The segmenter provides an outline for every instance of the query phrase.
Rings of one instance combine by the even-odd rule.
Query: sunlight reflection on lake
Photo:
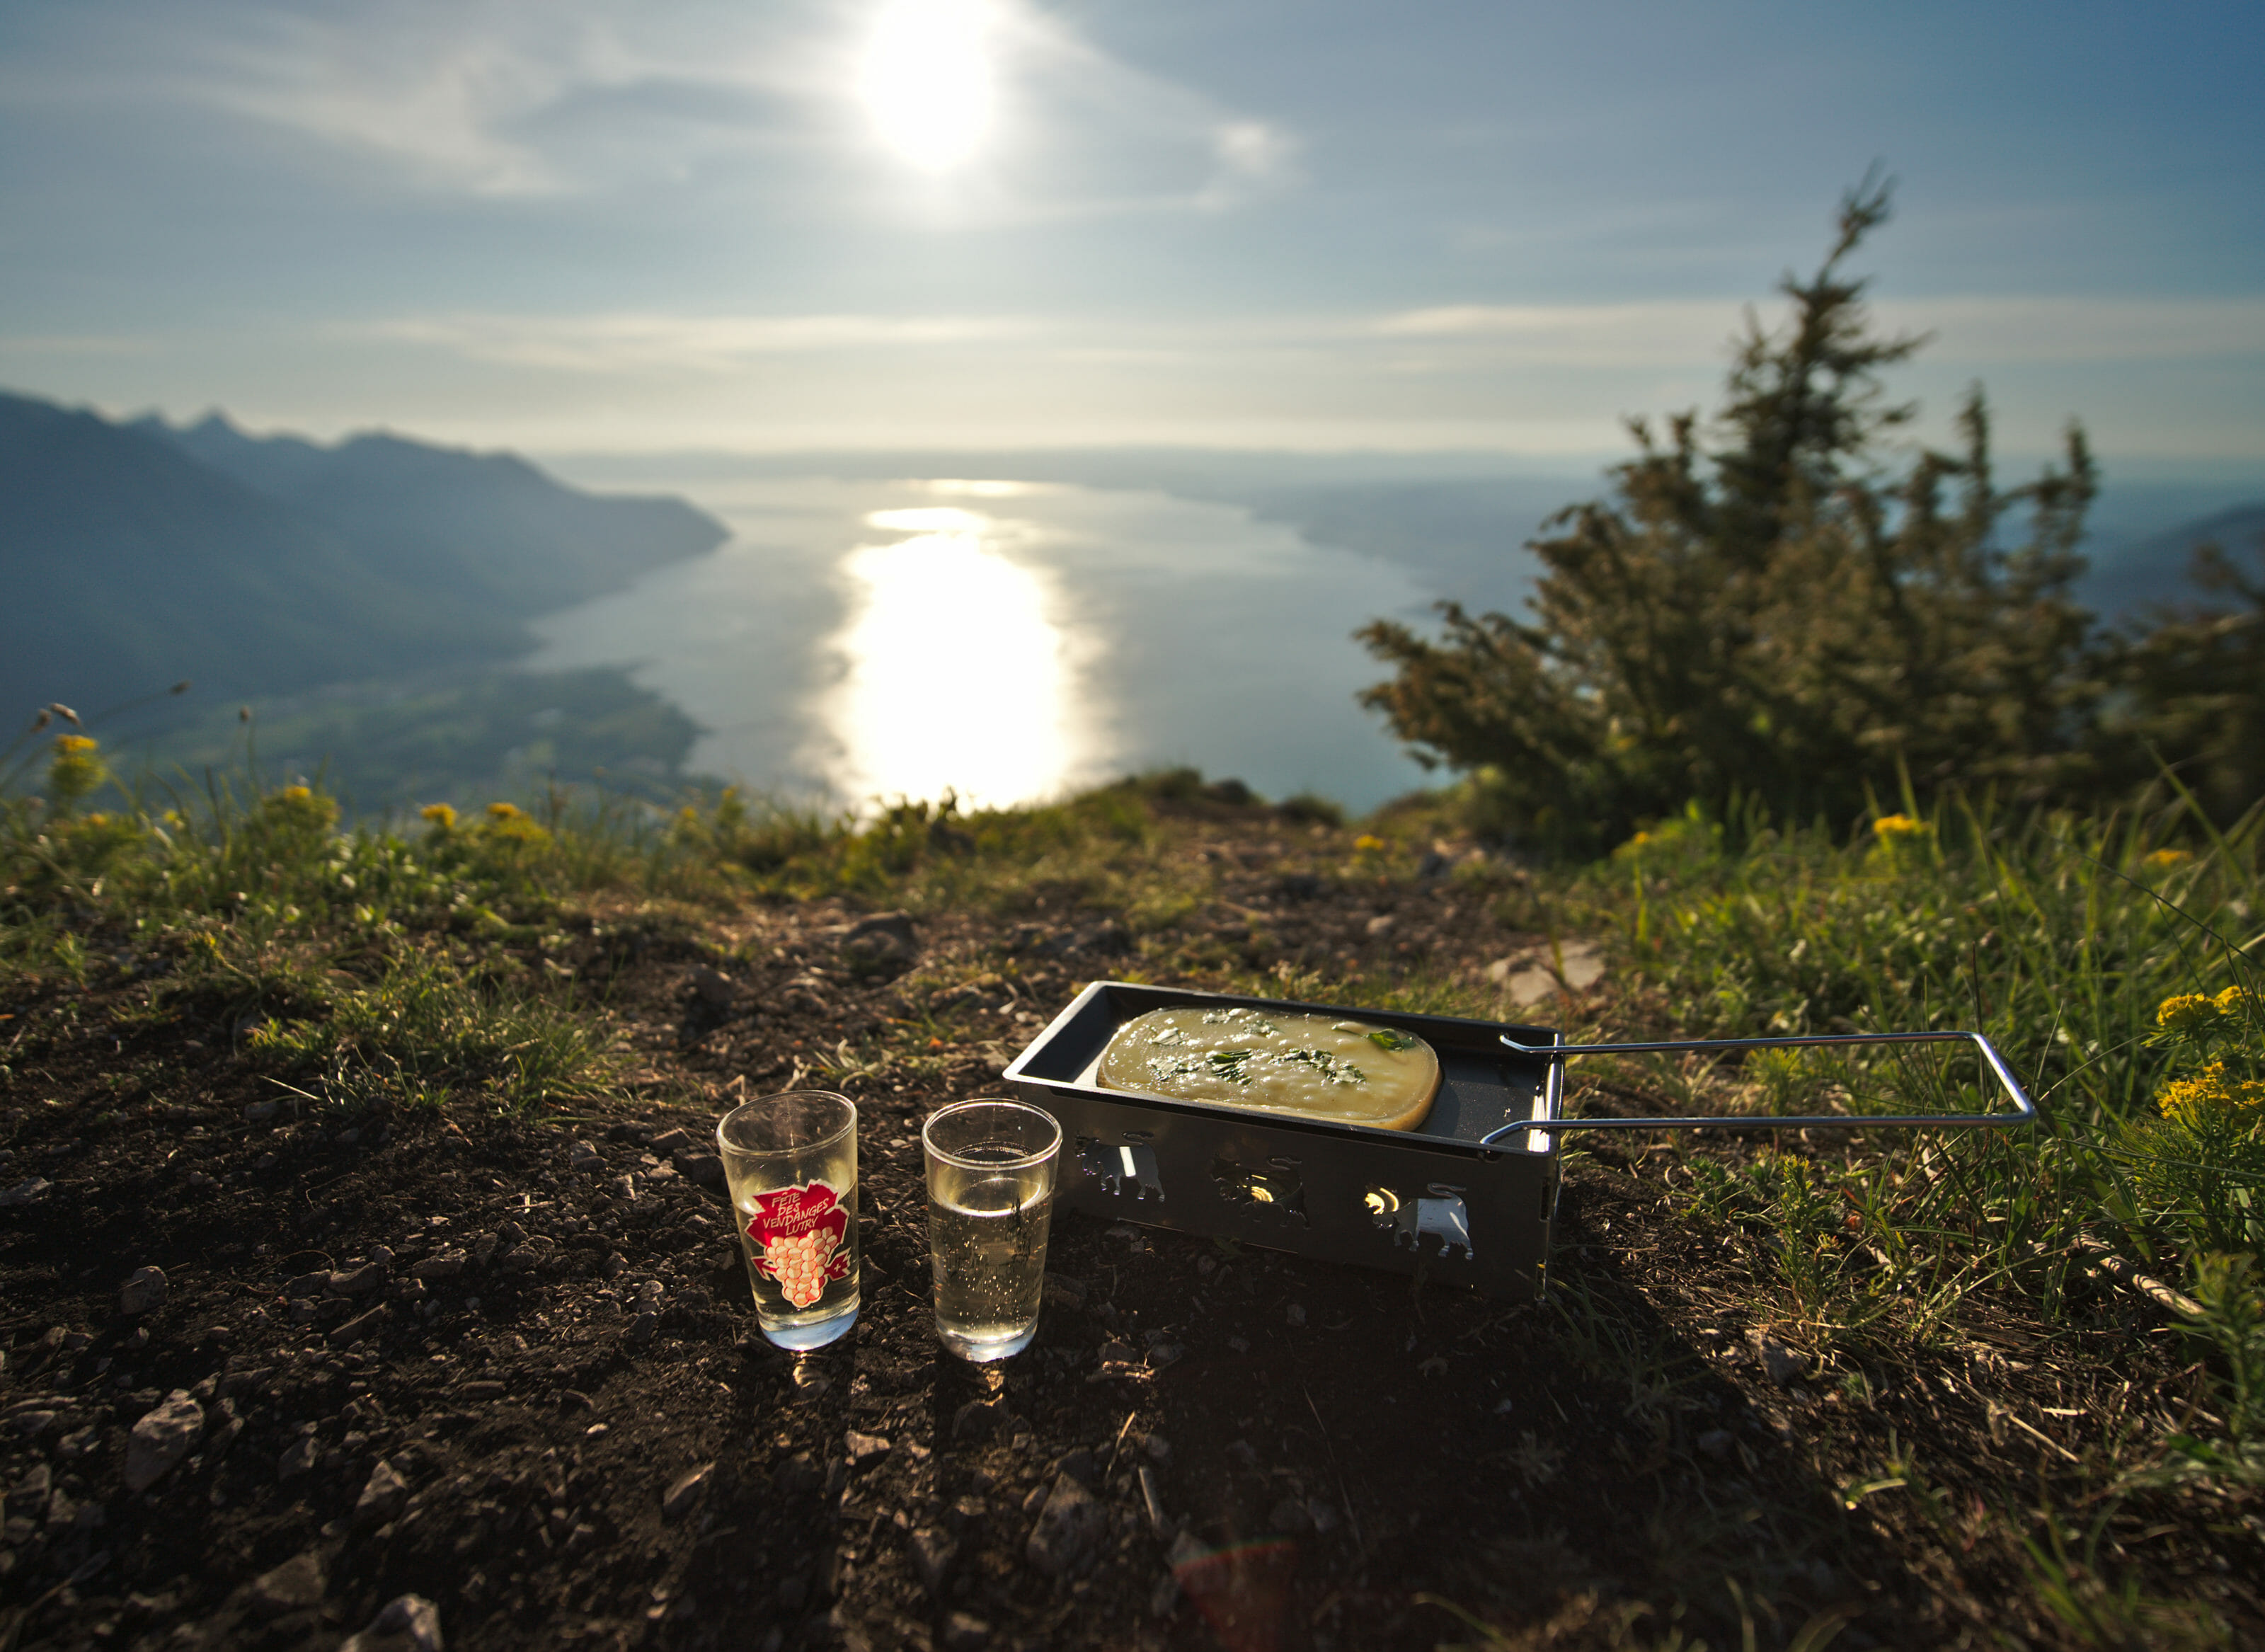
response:
[[[1091,739],[1082,731],[1072,642],[1052,618],[1045,579],[1002,554],[993,519],[966,509],[935,507],[878,511],[867,515],[867,527],[911,535],[892,543],[859,545],[843,566],[858,588],[854,612],[836,643],[846,673],[824,712],[841,754],[836,782],[852,795],[936,798],[948,790],[973,803],[1007,804],[1050,794],[1089,765]]]
[[[1308,542],[1241,508],[1152,493],[1005,481],[719,477],[710,474],[676,483],[649,474],[643,485],[672,487],[729,525],[734,537],[714,554],[656,571],[626,590],[535,621],[538,670],[620,664],[703,725],[688,767],[769,791],[869,809],[878,800],[943,794],[998,804],[1041,799],[1145,769],[1182,764],[1241,779],[1273,799],[1309,789],[1362,810],[1425,780],[1354,694],[1381,673],[1349,633],[1378,615],[1424,621],[1429,595],[1402,569]]]

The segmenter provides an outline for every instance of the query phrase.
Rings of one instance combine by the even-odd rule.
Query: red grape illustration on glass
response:
[[[817,1302],[828,1284],[848,1277],[850,1256],[839,1253],[847,1228],[847,1216],[833,1187],[821,1182],[754,1195],[755,1210],[745,1230],[761,1251],[755,1271],[776,1281],[790,1304],[805,1309]]]

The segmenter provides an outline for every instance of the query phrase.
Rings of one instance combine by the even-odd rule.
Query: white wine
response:
[[[1051,1186],[1035,1188],[1029,1171],[972,1168],[932,1178],[928,1203],[935,1310],[939,1337],[952,1352],[978,1362],[1009,1357],[1026,1347],[1034,1335],[1041,1302],[1052,1197]]]

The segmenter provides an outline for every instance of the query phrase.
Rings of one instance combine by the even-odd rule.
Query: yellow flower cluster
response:
[[[1872,825],[1875,834],[1883,843],[1891,843],[1931,835],[1933,829],[1929,824],[1899,812],[1876,819]]]
[[[2158,1106],[2165,1117],[2191,1125],[2206,1113],[2221,1110],[2248,1114],[2265,1108],[2265,1081],[2238,1079],[2228,1074],[2224,1062],[2217,1060],[2193,1076],[2172,1081],[2158,1096]]]
[[[1386,846],[1383,840],[1373,835],[1365,833],[1357,837],[1353,847],[1357,852],[1373,853],[1383,850]]]
[[[2177,994],[2162,1001],[2155,1015],[2158,1027],[2164,1031],[2182,1036],[2219,1030],[2221,1020],[2239,1014],[2250,996],[2247,989],[2239,985],[2225,987],[2214,997],[2204,993]]]
[[[456,812],[451,805],[446,803],[436,803],[422,807],[419,816],[440,831],[445,833],[453,829],[456,822]]]
[[[2152,852],[2144,858],[2143,864],[2147,870],[2157,871],[2169,871],[2192,860],[2191,853],[2184,849],[2164,848]]]
[[[60,757],[83,757],[93,753],[98,747],[98,740],[91,737],[80,735],[66,735],[58,737],[55,743],[55,750]]]
[[[295,784],[284,788],[281,796],[287,803],[295,804],[308,802],[313,797],[310,788],[302,784]]]

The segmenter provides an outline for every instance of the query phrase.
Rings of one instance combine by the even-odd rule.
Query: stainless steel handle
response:
[[[1482,1146],[1532,1131],[1712,1127],[1767,1130],[1829,1127],[1934,1125],[1950,1129],[2035,1124],[2037,1110],[1994,1046],[1981,1033],[1970,1031],[1929,1031],[1615,1044],[1528,1045],[1503,1034],[1499,1041],[1514,1054],[1557,1065],[1576,1055],[1651,1053],[1963,1040],[1971,1042],[2014,1105],[2012,1112],[1973,1114],[1773,1116],[1711,1116],[1634,1118],[1613,1117],[1519,1120],[1500,1127],[1481,1139]]]

